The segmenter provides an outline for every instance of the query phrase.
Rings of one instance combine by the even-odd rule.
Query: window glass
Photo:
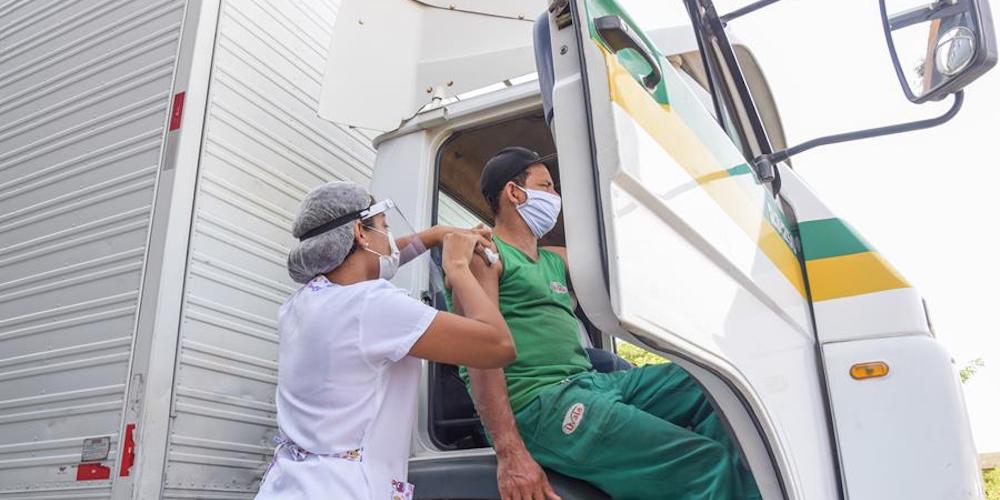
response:
[[[482,223],[487,223],[478,217],[470,210],[443,191],[439,191],[438,208],[438,224],[446,225],[464,228],[470,228]]]
[[[690,24],[688,14],[683,2],[679,1],[617,0],[618,4],[628,13],[645,33],[655,29]]]

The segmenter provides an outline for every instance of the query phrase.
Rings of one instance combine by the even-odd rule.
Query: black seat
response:
[[[453,499],[484,500],[500,498],[496,480],[496,459],[494,455],[480,455],[428,460],[411,460],[408,477],[415,486],[415,499]],[[546,469],[547,477],[554,490],[564,500],[608,500],[610,497],[587,482],[571,478]]]
[[[478,415],[473,402],[467,391],[465,384],[459,376],[457,366],[438,363],[432,363],[430,380],[431,384],[429,414],[432,426],[431,431],[431,438],[438,447],[445,450],[456,450],[489,447]]]

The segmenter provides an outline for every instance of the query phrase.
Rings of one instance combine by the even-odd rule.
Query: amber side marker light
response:
[[[883,377],[889,374],[889,366],[885,363],[880,361],[878,362],[869,362],[856,364],[851,367],[850,374],[855,380],[860,380]]]

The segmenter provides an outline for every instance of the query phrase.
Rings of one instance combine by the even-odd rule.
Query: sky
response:
[[[1000,163],[995,152],[1000,144],[1000,66],[967,87],[964,109],[950,122],[928,130],[822,147],[792,158],[794,168],[841,218],[845,219],[872,244],[921,292],[927,302],[935,332],[960,366],[978,357],[987,364],[963,386],[978,452],[1000,452],[1000,327],[991,319],[999,295],[994,285],[1000,282],[997,215],[1000,211]],[[752,49],[767,77],[778,106],[790,146],[820,136],[936,116],[948,108],[951,100],[914,106],[906,99],[894,72],[882,30],[878,2],[828,2],[785,0],[730,23],[731,32]],[[646,29],[687,23],[680,1],[619,0],[636,20]],[[723,14],[750,2],[745,1],[716,0],[717,10]],[[905,0],[897,11],[921,2]]]

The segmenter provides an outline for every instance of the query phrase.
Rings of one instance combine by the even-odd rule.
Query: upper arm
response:
[[[496,362],[498,347],[498,331],[495,325],[491,325],[486,322],[466,317],[460,295],[453,292],[451,300],[452,307],[456,314],[445,312],[439,312],[424,334],[414,345],[410,353],[417,357],[443,363],[468,366],[472,368],[499,368],[505,365],[510,359],[501,364]],[[499,262],[489,267],[480,257],[474,257],[470,270],[493,307],[499,307],[499,279],[502,272],[502,267]],[[508,336],[505,344],[500,344],[503,351],[513,352]]]
[[[499,307],[499,284],[503,271],[503,265],[502,260],[498,260],[492,265],[485,264],[485,260],[478,257],[474,257],[470,269],[473,275],[491,301]],[[463,311],[459,296],[452,294],[452,308],[455,313],[462,315]]]
[[[487,265],[483,259],[479,258],[473,258],[474,264],[470,267],[474,276],[486,294],[495,305],[499,306],[499,284],[503,271],[503,265],[502,261],[498,259],[493,265]]]

